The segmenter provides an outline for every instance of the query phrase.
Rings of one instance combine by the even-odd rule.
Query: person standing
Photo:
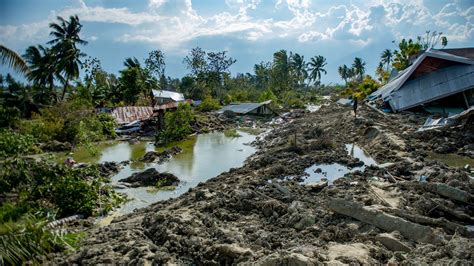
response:
[[[354,97],[353,104],[353,109],[355,117],[357,117],[357,113],[358,101],[357,97]]]

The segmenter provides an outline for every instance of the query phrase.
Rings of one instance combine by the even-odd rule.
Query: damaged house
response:
[[[263,116],[268,116],[279,115],[274,111],[270,108],[271,100],[269,100],[264,102],[258,103],[233,103],[226,106],[217,111],[217,113],[222,114],[230,112],[240,116],[244,115]]]
[[[392,111],[397,112],[421,107],[427,111],[434,110],[440,110],[441,114],[450,112],[459,113],[469,108],[474,105],[474,48],[462,48],[460,49],[443,49],[441,50],[431,49],[419,55],[409,67],[392,76],[388,83],[378,90],[369,95],[368,100],[371,101],[382,100],[385,106],[389,106]]]

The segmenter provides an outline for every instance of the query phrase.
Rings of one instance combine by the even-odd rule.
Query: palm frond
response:
[[[0,64],[5,65],[6,65],[11,68],[18,72],[26,75],[29,73],[29,69],[22,57],[12,50],[0,44]]]

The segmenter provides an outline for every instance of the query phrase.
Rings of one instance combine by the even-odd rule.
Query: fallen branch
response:
[[[409,220],[413,222],[425,225],[441,227],[450,233],[455,234],[456,232],[466,237],[473,238],[474,236],[474,231],[470,231],[464,226],[450,221],[442,217],[437,219],[419,215],[406,213],[406,212],[399,209],[391,208],[383,208],[382,210],[389,212],[395,215]]]
[[[398,231],[405,237],[419,243],[441,244],[442,238],[438,235],[435,232],[432,228],[405,220],[405,219],[388,214],[376,209],[364,206],[354,202],[350,202],[342,199],[331,199],[329,202],[329,208],[337,213],[352,217],[362,222],[370,224],[389,232]]]

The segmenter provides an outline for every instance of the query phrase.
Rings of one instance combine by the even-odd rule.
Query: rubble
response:
[[[179,179],[172,174],[168,173],[160,173],[154,168],[150,168],[146,170],[138,173],[133,174],[129,177],[119,180],[119,182],[129,183],[131,187],[146,186],[174,186],[179,183]]]
[[[296,112],[287,115],[292,118],[276,126],[252,144],[259,149],[241,168],[233,169],[196,186],[177,198],[159,202],[130,214],[116,218],[106,227],[89,229],[82,247],[76,251],[51,257],[51,264],[107,264],[128,263],[157,264],[273,264],[304,265],[323,264],[470,264],[474,256],[473,232],[467,226],[473,224],[474,208],[471,201],[474,190],[474,182],[468,169],[451,167],[428,157],[427,152],[434,152],[445,143],[457,149],[462,147],[464,155],[472,153],[473,132],[470,124],[440,132],[436,130],[416,132],[425,119],[411,114],[383,115],[362,105],[358,111],[358,117],[354,119],[350,109],[332,103],[313,113]],[[316,190],[303,183],[306,169],[314,165],[339,164],[348,167],[356,161],[346,152],[346,143],[355,143],[365,150],[378,164],[347,172],[344,177],[335,179],[331,184],[319,183]],[[324,149],[311,144],[321,139],[326,139]]]
[[[181,148],[177,146],[165,150],[161,152],[150,151],[146,153],[143,157],[139,159],[139,161],[146,162],[156,162],[160,163],[172,157],[173,156],[182,152]]]

